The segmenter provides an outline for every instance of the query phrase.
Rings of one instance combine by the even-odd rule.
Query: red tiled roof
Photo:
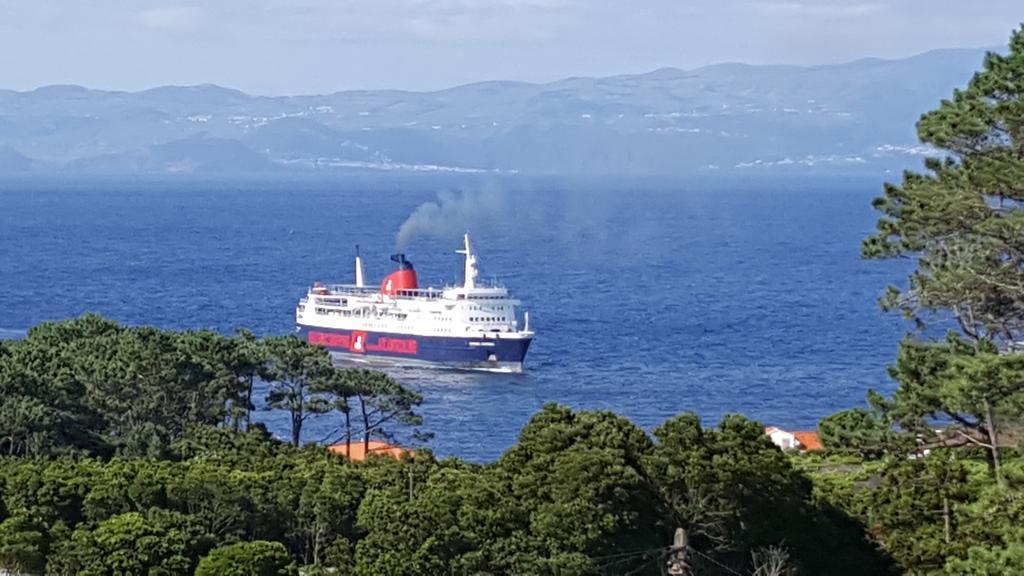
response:
[[[369,441],[368,446],[369,450],[367,451],[363,441],[353,441],[351,444],[351,454],[348,454],[345,443],[341,443],[328,446],[328,450],[333,453],[348,457],[351,461],[362,461],[366,459],[369,454],[381,454],[390,456],[399,459],[407,453],[413,456],[415,452],[401,447],[392,445],[379,441]]]
[[[825,449],[816,431],[798,431],[793,433],[796,439],[802,446],[803,450],[810,451],[817,451]]]

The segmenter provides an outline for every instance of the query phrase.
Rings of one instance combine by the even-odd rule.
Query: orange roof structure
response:
[[[345,443],[339,443],[328,446],[328,450],[333,453],[347,457],[353,461],[363,461],[367,458],[369,454],[380,454],[390,456],[396,459],[401,459],[405,454],[414,455],[414,451],[380,441],[370,441],[367,446],[363,441],[351,441],[351,454],[347,449]]]
[[[824,446],[820,440],[818,433],[814,431],[797,431],[792,433],[797,440],[801,444],[803,451],[817,451],[824,450]]]
[[[774,426],[764,428],[764,433],[769,436],[773,436],[772,440],[781,448],[786,449],[794,449],[802,451],[820,451],[825,449],[816,431],[795,431],[791,432]],[[775,433],[790,437],[795,441],[792,445],[784,439],[778,440],[774,437]]]

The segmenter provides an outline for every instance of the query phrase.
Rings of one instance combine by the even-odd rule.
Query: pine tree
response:
[[[869,258],[916,258],[917,264],[905,289],[890,287],[882,301],[883,308],[899,310],[923,327],[933,319],[954,318],[961,334],[951,334],[945,343],[928,343],[909,338],[902,344],[899,359],[891,371],[901,388],[889,401],[880,403],[894,422],[920,436],[935,435],[931,425],[937,415],[953,422],[949,432],[961,441],[988,449],[994,477],[1000,482],[999,420],[1019,420],[1024,412],[1024,384],[1018,364],[1024,321],[1024,26],[1013,33],[1007,54],[989,53],[968,86],[921,117],[916,127],[921,141],[937,150],[937,157],[927,160],[925,173],[906,172],[900,185],[887,185],[883,196],[875,200],[874,206],[883,213],[877,233],[865,240],[862,253]],[[939,439],[948,445],[949,437]]]
[[[916,127],[922,142],[935,148],[939,156],[926,162],[926,173],[905,172],[901,185],[887,185],[883,196],[875,200],[874,206],[883,213],[877,233],[865,240],[862,253],[869,258],[916,258],[918,265],[904,291],[891,286],[882,305],[897,309],[922,322],[930,312],[951,312],[965,335],[972,339],[989,338],[1007,348],[1020,339],[1024,324],[1024,126],[1024,26],[1013,34],[1008,55],[987,54],[982,70],[973,77],[966,89],[955,91],[953,97],[922,117]]]

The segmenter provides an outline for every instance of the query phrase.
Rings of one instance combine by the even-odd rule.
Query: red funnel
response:
[[[381,293],[391,295],[403,290],[414,290],[418,288],[418,282],[417,275],[413,267],[412,263],[405,259],[404,254],[396,254],[390,258],[399,264],[399,268],[384,278],[381,284]]]

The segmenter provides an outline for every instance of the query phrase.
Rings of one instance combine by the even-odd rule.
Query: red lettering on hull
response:
[[[331,348],[349,348],[350,344],[350,339],[348,335],[344,334],[340,334],[317,332],[312,331],[308,333],[307,341],[311,344],[319,345]]]
[[[395,353],[410,355],[416,355],[418,352],[418,341],[411,339],[398,339],[394,338],[380,337],[375,344],[367,345],[367,351],[385,351]]]
[[[384,352],[414,356],[418,354],[418,341],[414,339],[409,339],[385,337],[378,337],[375,342],[370,342],[370,335],[365,332],[353,332],[351,335],[310,331],[307,336],[307,341],[311,344],[319,345],[336,349],[346,349],[350,352],[362,354],[368,352]]]

